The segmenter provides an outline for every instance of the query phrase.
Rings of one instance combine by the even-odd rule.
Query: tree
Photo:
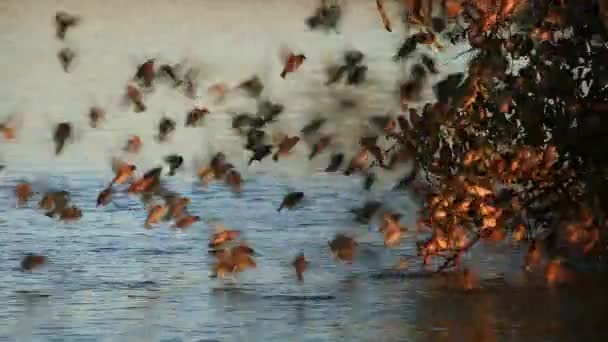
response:
[[[431,237],[418,243],[418,251],[427,263],[439,258],[438,271],[456,266],[461,255],[481,239],[502,240],[508,237],[516,241],[530,240],[526,267],[534,267],[540,250],[554,257],[580,258],[594,261],[607,250],[606,217],[608,206],[608,125],[606,121],[608,87],[608,37],[603,22],[605,6],[597,1],[506,0],[493,2],[477,0],[463,2],[461,13],[468,23],[464,31],[471,48],[471,59],[466,73],[450,75],[436,86],[437,103],[425,105],[421,116],[414,110],[410,110],[409,120],[399,119],[400,129],[389,134],[397,143],[395,149],[414,151],[417,166],[435,189],[426,197],[418,222],[419,229],[430,229]],[[525,59],[527,64],[517,67]]]

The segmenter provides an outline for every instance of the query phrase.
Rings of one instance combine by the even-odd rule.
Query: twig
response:
[[[435,272],[435,273],[439,273],[450,267],[454,266],[455,263],[457,259],[459,259],[462,254],[466,253],[480,238],[480,234],[476,234],[474,238],[469,241],[469,242],[450,257],[447,258],[444,262]]]

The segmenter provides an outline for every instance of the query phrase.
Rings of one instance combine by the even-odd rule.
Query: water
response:
[[[384,175],[370,194],[361,191],[361,179],[321,173],[329,153],[309,163],[305,158],[307,146],[298,144],[294,154],[277,164],[268,161],[246,169],[247,155],[229,129],[229,111],[254,110],[256,104],[238,93],[230,95],[224,104],[214,104],[204,91],[208,85],[221,81],[233,85],[257,72],[265,83],[264,97],[286,104],[286,113],[271,130],[294,134],[317,113],[330,117],[330,129],[337,129],[340,144],[333,148],[350,153],[364,117],[396,109],[395,86],[404,71],[389,60],[403,35],[384,32],[373,1],[350,1],[339,36],[306,31],[303,21],[316,5],[311,1],[119,1],[0,1],[0,69],[0,110],[4,115],[19,113],[23,123],[16,143],[0,145],[0,156],[7,167],[0,175],[0,276],[0,341],[366,341],[563,341],[588,338],[602,340],[607,301],[601,287],[549,291],[542,283],[522,280],[519,250],[511,251],[505,246],[480,245],[467,259],[482,274],[482,289],[466,293],[440,279],[410,277],[403,279],[377,279],[401,255],[414,255],[415,233],[409,234],[400,248],[385,250],[377,233],[353,222],[349,209],[375,197],[406,214],[404,222],[412,227],[417,203],[410,195],[386,192],[400,172]],[[167,180],[167,187],[193,199],[189,210],[204,220],[183,232],[170,229],[166,223],[151,231],[143,228],[145,213],[141,203],[121,192],[115,194],[116,205],[95,209],[95,198],[112,176],[109,159],[117,155],[136,163],[141,171],[156,166],[164,155],[177,151],[186,157],[185,169]],[[201,69],[199,97],[193,101],[160,84],[144,99],[150,110],[138,115],[120,104],[125,82],[132,76],[138,63],[151,56],[173,63],[184,61]],[[244,231],[244,237],[256,250],[258,267],[226,281],[208,278],[212,260],[206,249],[211,220]],[[33,202],[16,210],[13,187],[23,179],[34,183],[36,190],[66,189],[85,214],[78,223],[59,223],[42,215]],[[351,46],[366,52],[370,82],[360,89],[321,86],[323,66]],[[237,197],[220,183],[202,189],[192,176],[196,167],[218,149],[224,151],[245,177],[244,193]],[[362,245],[354,266],[344,265],[333,260],[326,245],[336,232],[350,232]],[[278,52],[283,43],[306,52],[308,59],[300,71],[281,81]],[[52,156],[51,125],[67,119],[75,124],[78,138],[58,157]],[[65,44],[55,40],[51,17],[61,9],[82,15],[82,25],[68,32]],[[176,118],[179,130],[170,143],[159,145],[151,139],[162,114]],[[182,129],[185,113],[196,104],[206,105],[212,112],[201,129]],[[28,251],[49,256],[49,265],[28,275],[17,270],[21,256]],[[304,190],[307,200],[300,209],[276,213],[281,197],[290,190]],[[56,58],[57,51],[67,44],[79,54],[71,74],[63,73]],[[87,127],[86,114],[91,104],[105,107],[109,119],[97,131]],[[311,263],[303,284],[298,284],[289,263],[302,250]],[[120,150],[129,134],[140,134],[145,146],[139,155],[123,155]],[[443,55],[446,71],[458,70],[463,61],[449,60],[464,48],[452,48]],[[349,110],[340,109],[336,100],[356,97],[359,107]]]

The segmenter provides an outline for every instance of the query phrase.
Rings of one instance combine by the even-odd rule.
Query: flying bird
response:
[[[296,275],[299,282],[303,281],[303,274],[305,271],[307,267],[309,262],[306,259],[303,253],[301,253],[293,260],[292,265],[295,269]]]
[[[385,28],[388,32],[392,32],[391,25],[390,21],[383,6],[383,0],[376,0],[376,5],[384,26]]]
[[[291,209],[295,207],[296,205],[302,201],[304,197],[304,193],[302,192],[290,192],[285,196],[277,210],[279,212],[284,208]]]
[[[75,26],[80,22],[80,18],[78,16],[70,14],[64,11],[58,11],[55,16],[56,33],[56,37],[61,40],[64,40],[68,29]]]
[[[287,74],[295,72],[302,65],[306,58],[305,54],[297,54],[297,55],[290,51],[285,50],[281,53],[285,55],[283,58],[285,64],[283,69],[280,75],[281,78],[285,79]]]
[[[72,125],[68,122],[62,122],[57,125],[55,129],[53,139],[55,143],[55,154],[58,155],[62,152],[66,142],[72,137]]]

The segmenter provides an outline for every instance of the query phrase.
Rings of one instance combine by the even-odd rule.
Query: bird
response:
[[[316,8],[314,14],[306,19],[305,22],[309,29],[314,30],[318,28],[321,28],[327,31],[330,30],[334,30],[337,34],[337,26],[340,20],[342,12],[341,8],[342,7],[335,3],[330,4],[323,0],[322,0],[320,6]]]
[[[60,214],[60,220],[65,221],[78,221],[82,216],[82,210],[75,206],[71,206],[63,209]]]
[[[241,235],[240,231],[236,230],[226,229],[222,224],[218,224],[215,228],[215,233],[211,237],[209,245],[210,248],[217,248],[223,245],[236,239]]]
[[[39,203],[40,208],[48,211],[44,214],[48,217],[53,217],[57,214],[59,214],[66,208],[69,201],[69,193],[66,191],[55,191],[44,194]]]
[[[436,61],[431,57],[424,53],[421,57],[422,64],[433,74],[439,74],[439,71],[437,67]]]
[[[72,62],[76,56],[75,52],[70,48],[68,47],[63,47],[58,53],[58,57],[63,69],[65,72],[69,72],[70,67]]]
[[[175,72],[175,68],[173,66],[166,64],[164,64],[159,67],[160,76],[161,75],[165,76],[169,78],[173,81],[173,86],[175,87],[179,87],[183,82],[183,80],[179,79],[176,74]]]
[[[123,149],[125,151],[131,153],[138,153],[140,150],[142,146],[142,141],[140,137],[136,135],[132,135],[128,140],[126,144]]]
[[[392,32],[391,24],[387,14],[383,6],[383,0],[376,0],[377,9],[381,17],[383,24],[385,28],[388,32]]]
[[[399,48],[397,52],[393,58],[394,61],[398,61],[404,59],[408,57],[416,50],[417,44],[417,40],[415,36],[411,36],[407,38],[406,38]]]
[[[284,105],[266,100],[258,101],[258,107],[257,116],[261,118],[264,125],[271,122],[274,122],[279,115],[284,111]]]
[[[328,243],[331,251],[338,259],[349,263],[353,263],[356,253],[357,242],[353,238],[341,233],[337,233],[333,240]]]
[[[17,205],[22,205],[28,201],[31,197],[33,194],[31,185],[28,183],[24,182],[16,185],[15,190],[15,195],[17,199]]]
[[[423,82],[419,79],[414,79],[404,82],[400,87],[400,100],[401,104],[405,104],[409,102],[415,102],[419,100],[421,93],[423,89]]]
[[[412,80],[416,80],[423,81],[427,76],[427,72],[423,64],[414,64],[412,67],[410,72]]]
[[[230,186],[233,192],[235,193],[239,193],[243,190],[242,189],[243,180],[241,175],[237,170],[231,169],[226,173],[225,179],[225,183]]]
[[[110,184],[123,184],[132,176],[134,172],[137,168],[135,165],[124,162],[116,158],[112,159],[112,168],[115,173],[115,177],[113,179]]]
[[[250,165],[255,161],[261,162],[265,157],[271,154],[273,146],[271,145],[259,145],[254,148],[253,153],[249,160],[248,165]]]
[[[47,262],[47,258],[46,257],[42,255],[34,254],[30,253],[23,257],[22,262],[21,260],[20,266],[22,271],[31,271],[43,265]]]
[[[68,13],[64,11],[57,11],[55,17],[56,33],[56,37],[61,40],[64,40],[66,33],[69,28],[77,25],[80,21],[80,17]]]
[[[325,85],[329,86],[330,85],[340,81],[343,78],[344,74],[348,72],[350,68],[348,65],[335,65],[327,68],[326,72],[328,76],[328,80],[326,81]]]
[[[16,136],[16,132],[17,128],[22,124],[13,116],[12,116],[0,123],[0,132],[3,136],[6,141],[11,142],[15,140]]]
[[[55,143],[55,154],[58,155],[62,152],[66,142],[72,137],[72,127],[71,123],[67,122],[63,122],[56,125],[55,129],[53,139]]]
[[[110,185],[100,192],[97,198],[97,202],[96,205],[97,207],[101,206],[105,206],[111,202],[112,194],[112,189]]]
[[[155,138],[160,142],[164,142],[169,136],[174,130],[175,132],[176,125],[175,121],[167,117],[163,117],[160,121],[158,127],[158,134]]]
[[[157,167],[148,171],[140,178],[136,180],[130,185],[128,189],[128,193],[140,193],[145,191],[153,185],[158,182],[159,182],[162,171],[162,167]]]
[[[312,120],[306,125],[302,128],[300,132],[305,135],[310,135],[315,133],[326,123],[327,119],[319,117]]]
[[[210,162],[209,165],[212,171],[213,170],[220,178],[222,174],[222,172],[227,164],[227,160],[226,155],[222,152],[217,152],[213,157]]]
[[[237,87],[238,89],[242,89],[251,97],[259,97],[262,92],[264,88],[264,86],[261,80],[257,75],[253,75],[252,77],[240,83]]]
[[[324,135],[312,146],[311,151],[308,157],[309,160],[312,160],[317,154],[321,153],[328,147],[331,142],[333,138],[331,135]]]
[[[229,90],[227,85],[223,83],[217,83],[208,87],[207,93],[213,97],[216,104],[218,104],[222,102],[225,98],[226,94]]]
[[[223,278],[228,273],[241,272],[249,268],[254,268],[257,266],[255,261],[252,256],[253,251],[250,247],[243,243],[226,250],[214,251],[212,252],[216,257],[217,261],[213,266],[213,276]]]
[[[170,170],[169,172],[169,176],[174,176],[177,169],[181,167],[184,161],[184,158],[180,155],[176,154],[172,154],[165,157],[164,160],[169,166]]]
[[[177,228],[187,228],[189,227],[196,222],[200,222],[200,216],[186,215],[176,221],[175,226]]]
[[[152,228],[152,225],[155,224],[159,223],[161,219],[167,212],[167,207],[160,205],[155,205],[150,208],[144,227],[148,229]]]
[[[143,85],[146,87],[151,87],[155,76],[154,67],[155,59],[149,59],[138,67],[137,71],[135,75],[134,79],[139,81],[143,81]]]
[[[288,154],[293,147],[301,140],[298,136],[288,137],[290,136],[285,136],[278,146],[278,149],[273,156],[273,159],[276,163],[279,159],[279,156],[283,156]]]
[[[376,180],[377,178],[375,174],[370,172],[370,173],[367,174],[364,180],[364,190],[369,191]]]
[[[345,175],[350,175],[354,172],[359,170],[363,170],[363,169],[369,158],[368,153],[368,149],[364,146],[362,145],[358,153],[352,158],[350,163],[348,167],[344,172]]]
[[[325,168],[325,172],[336,172],[342,163],[344,159],[344,154],[340,153],[335,153],[337,154],[333,154],[330,158],[330,162],[326,169]]]
[[[365,57],[365,56],[361,51],[354,49],[349,49],[344,52],[344,56],[343,57],[345,65],[349,68],[351,68],[357,66],[362,62]]]
[[[143,112],[146,110],[146,106],[143,102],[143,95],[141,91],[137,88],[136,84],[132,83],[128,83],[127,88],[126,97],[133,103],[135,107],[134,111],[137,113]]]
[[[186,127],[191,126],[189,127],[194,127],[199,125],[205,115],[209,114],[209,110],[206,108],[195,108],[188,112],[185,124]]]
[[[90,108],[89,113],[89,123],[91,128],[97,128],[99,123],[103,120],[105,116],[105,112],[102,108],[94,106]]]
[[[299,69],[299,68],[303,63],[306,59],[306,56],[303,54],[297,54],[297,55],[291,52],[287,52],[287,56],[285,59],[285,64],[283,69],[280,75],[281,78],[285,79],[288,73],[292,73]]]
[[[358,65],[349,70],[347,78],[347,84],[350,85],[358,85],[364,82],[366,78],[368,67],[364,65]]]
[[[242,134],[244,130],[243,131],[243,127],[248,126],[249,126],[252,120],[253,119],[251,114],[247,113],[242,113],[235,115],[232,119],[231,126],[233,129],[237,131],[237,133]]]
[[[387,247],[391,247],[397,245],[400,241],[402,234],[406,229],[402,227],[399,223],[399,219],[403,216],[399,213],[386,212],[383,216],[381,225],[379,229],[380,232],[383,233],[384,238],[384,242]]]
[[[292,265],[295,269],[296,275],[299,282],[303,281],[303,274],[305,271],[308,265],[308,261],[306,259],[304,254],[302,253],[301,253],[297,255],[292,263]]]
[[[177,220],[186,214],[186,208],[190,203],[190,199],[187,197],[183,197],[173,193],[171,193],[162,195],[165,202],[165,204],[168,209],[166,213],[163,218],[163,220],[167,221],[173,218],[173,219]]]
[[[282,202],[276,211],[280,212],[283,208],[291,209],[294,207],[303,200],[304,196],[304,192],[290,192],[283,198]]]

